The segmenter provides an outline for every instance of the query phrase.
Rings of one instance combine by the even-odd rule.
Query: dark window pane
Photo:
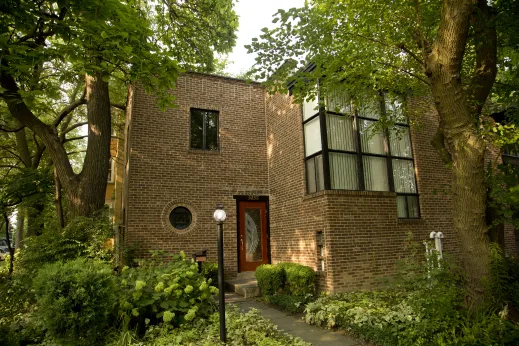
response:
[[[307,190],[307,193],[313,193],[324,189],[324,170],[323,165],[322,154],[307,160],[306,163]]]
[[[191,109],[191,148],[198,149],[204,149],[203,131],[204,119],[203,111]]]
[[[191,223],[192,219],[192,215],[190,211],[186,208],[184,207],[177,207],[172,210],[172,211],[169,216],[169,219],[172,226],[176,229],[182,230],[183,229],[188,228]]]
[[[407,218],[407,215],[406,196],[397,196],[397,209],[398,217],[401,218]]]
[[[419,201],[418,196],[407,196],[408,213],[408,217],[411,218],[417,218],[420,216],[419,213]]]
[[[206,112],[206,149],[216,151],[218,150],[218,113],[214,112]]]
[[[307,193],[312,193],[316,192],[316,183],[315,166],[315,162],[313,158],[312,158],[306,161],[306,167],[307,187]]]

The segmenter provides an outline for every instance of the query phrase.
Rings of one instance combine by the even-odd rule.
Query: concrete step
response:
[[[260,296],[260,291],[258,286],[257,281],[254,275],[254,272],[244,272],[238,274],[236,279],[228,280],[225,283],[227,291],[234,292],[246,298],[250,298]]]

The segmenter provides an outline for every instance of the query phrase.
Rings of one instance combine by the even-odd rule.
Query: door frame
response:
[[[242,272],[241,268],[240,259],[241,252],[240,251],[240,213],[239,202],[265,202],[266,218],[267,254],[267,263],[271,264],[271,257],[270,234],[269,199],[268,196],[237,195],[233,195],[233,197],[236,201],[236,238],[237,260],[237,271],[238,273]]]

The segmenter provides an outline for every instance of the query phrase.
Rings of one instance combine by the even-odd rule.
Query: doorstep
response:
[[[245,298],[251,298],[255,297],[260,296],[260,292],[258,284],[253,271],[245,272],[239,273],[235,279],[225,281],[225,287],[227,291],[234,292],[241,296]]]

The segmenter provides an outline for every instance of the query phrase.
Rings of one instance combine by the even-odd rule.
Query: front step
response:
[[[260,296],[260,291],[258,286],[257,281],[254,275],[254,272],[243,272],[238,274],[236,279],[228,280],[225,284],[228,291],[234,292],[246,298],[250,298]]]

